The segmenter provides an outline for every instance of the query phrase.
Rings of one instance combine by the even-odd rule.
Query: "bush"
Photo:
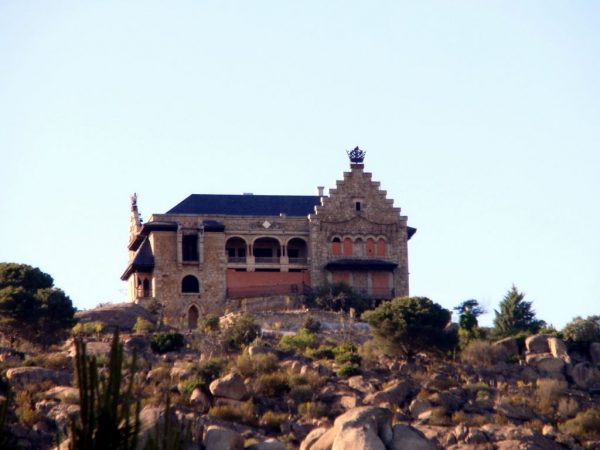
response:
[[[456,333],[452,334],[444,330],[451,320],[451,313],[439,305],[424,297],[401,297],[383,303],[374,310],[366,312],[363,317],[368,323],[376,339],[381,343],[384,350],[390,355],[403,354],[410,357],[419,352],[433,351],[437,352],[451,350],[457,343]]]
[[[235,362],[235,366],[240,374],[245,378],[251,377],[276,370],[279,365],[279,360],[275,355],[267,353],[268,354],[259,354],[251,356],[248,354],[242,354],[238,356]]]
[[[266,411],[262,416],[260,420],[260,425],[266,428],[272,432],[281,432],[281,424],[285,423],[288,419],[288,414],[284,413],[279,413],[271,411]]]
[[[600,438],[600,409],[589,409],[579,413],[573,418],[559,425],[560,431],[585,439],[595,439]]]
[[[337,283],[333,284],[326,284],[316,288],[311,295],[307,296],[305,302],[308,307],[315,307],[327,310],[348,312],[352,309],[359,315],[363,312],[368,309],[370,305],[369,300],[361,295],[350,286],[344,283]]]
[[[567,324],[563,329],[561,334],[570,348],[577,350],[587,351],[590,343],[595,342],[600,342],[600,316],[590,316],[585,319],[577,317]]]
[[[185,342],[184,337],[182,334],[172,331],[166,332],[158,333],[154,334],[151,343],[151,347],[152,351],[159,354],[163,354],[168,352],[180,350],[184,346]]]
[[[288,335],[282,337],[277,345],[283,350],[288,351],[293,351],[297,353],[301,353],[305,351],[308,347],[314,347],[318,339],[317,335],[302,327],[296,334],[292,336]]]
[[[554,379],[537,379],[537,386],[535,394],[535,403],[534,405],[540,413],[548,415],[553,415],[559,399],[566,393],[567,387],[567,382]]]
[[[335,355],[333,351],[334,347],[330,345],[320,345],[317,349],[308,348],[305,352],[306,356],[311,358],[318,359],[326,359],[331,360],[335,358]]]
[[[461,351],[461,360],[464,362],[476,367],[490,367],[500,362],[505,362],[507,359],[506,354],[504,349],[498,346],[494,346],[489,342],[480,340],[476,340],[471,342]]]
[[[77,323],[71,330],[72,335],[76,337],[89,337],[94,335],[98,335],[103,332],[105,327],[104,323],[97,321],[93,321],[91,322],[81,323]]]
[[[254,384],[254,393],[267,397],[278,397],[288,392],[290,389],[288,382],[288,377],[286,373],[280,372],[275,372],[273,373],[263,374],[257,377]]]
[[[313,333],[317,333],[321,330],[322,324],[317,320],[312,317],[308,317],[305,321],[302,328],[304,328]]]
[[[231,323],[224,332],[224,340],[229,348],[232,350],[240,350],[242,346],[247,345],[256,339],[261,331],[260,327],[252,316],[247,314],[244,314],[233,319]]]
[[[311,419],[318,419],[327,416],[328,409],[326,405],[320,402],[307,402],[299,405],[298,410],[299,414],[306,418]]]
[[[337,372],[338,376],[348,378],[357,375],[361,375],[362,371],[359,366],[358,366],[354,364],[344,364],[339,368]]]
[[[198,325],[198,329],[204,333],[208,333],[218,331],[220,327],[220,322],[219,317],[213,314],[207,314],[200,318]]]
[[[147,334],[153,331],[154,331],[154,323],[153,325],[150,321],[143,319],[144,318],[138,316],[135,323],[133,327],[133,331],[138,334]]]
[[[228,405],[219,405],[211,407],[207,414],[227,421],[240,423],[252,426],[257,426],[257,421],[256,412],[253,404],[251,400],[249,400],[236,406]]]

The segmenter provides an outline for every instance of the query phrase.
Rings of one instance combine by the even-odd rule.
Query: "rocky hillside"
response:
[[[133,373],[136,398],[141,401],[140,449],[168,415],[171,425],[182,428],[181,446],[186,448],[271,450],[298,448],[306,450],[345,449],[535,449],[600,448],[600,344],[591,346],[589,354],[568,352],[562,340],[549,335],[533,335],[523,342],[508,338],[494,343],[479,341],[452,359],[419,354],[409,360],[384,356],[365,328],[346,317],[325,318],[319,328],[316,320],[305,322],[306,314],[319,318],[319,312],[297,314],[307,328],[293,330],[295,321],[282,318],[258,318],[264,332],[255,339],[256,325],[232,316],[199,332],[185,335],[183,347],[149,332],[120,334],[129,363],[135,350],[139,368]],[[80,408],[73,366],[74,342],[72,338],[63,345],[46,352],[20,351],[5,347],[0,349],[4,392],[9,384],[12,395],[3,437],[10,437],[10,448],[39,449],[54,448],[57,436],[65,440],[60,448],[68,448],[69,424]],[[111,335],[104,327],[87,328],[87,354],[96,356],[101,373],[107,374]],[[128,324],[106,311],[92,317],[97,321],[108,315],[112,323]],[[132,374],[129,369],[124,369],[123,387]],[[171,407],[165,411],[167,394]]]

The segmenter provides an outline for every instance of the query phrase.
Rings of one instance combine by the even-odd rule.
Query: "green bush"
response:
[[[573,418],[559,425],[560,431],[585,439],[596,439],[600,438],[600,409],[589,409],[579,413]]]
[[[299,414],[306,418],[313,419],[318,419],[327,416],[328,409],[326,405],[320,402],[307,402],[299,405],[298,410]]]
[[[357,375],[361,375],[362,371],[359,366],[358,366],[354,364],[344,364],[339,368],[337,372],[338,376],[348,378]]]
[[[222,419],[227,421],[240,423],[252,426],[256,426],[258,421],[257,420],[256,412],[253,404],[251,400],[249,400],[236,406],[228,405],[217,405],[210,408],[208,412],[208,415]]]
[[[288,377],[286,373],[279,372],[263,374],[257,377],[254,384],[254,393],[267,397],[278,397],[288,392],[290,389],[288,382]]]
[[[184,347],[185,342],[184,337],[182,334],[172,331],[168,332],[156,333],[153,336],[151,343],[151,347],[152,351],[156,353],[161,354],[173,351],[177,351]]]
[[[315,307],[327,310],[338,311],[344,311],[348,312],[352,309],[359,315],[369,308],[370,304],[369,300],[356,291],[350,286],[344,283],[337,283],[333,284],[328,284],[315,288],[312,294],[306,297],[305,304],[310,307]]]
[[[335,358],[334,350],[333,352],[334,347],[330,345],[321,345],[315,349],[311,348],[307,348],[305,352],[306,356],[311,358],[318,359],[324,359],[331,360]]]
[[[279,348],[286,351],[293,351],[297,353],[301,353],[305,351],[308,347],[314,347],[318,340],[317,334],[311,332],[305,328],[301,328],[295,335],[289,335],[283,336],[280,340],[278,344]]]
[[[224,340],[229,348],[232,350],[240,350],[245,345],[247,345],[257,338],[261,330],[259,325],[255,321],[254,317],[248,314],[244,314],[235,318],[234,318],[230,325],[224,330]]]
[[[498,337],[505,337],[512,336],[521,332],[531,333],[537,333],[540,328],[545,326],[545,322],[537,319],[534,311],[532,308],[532,302],[524,300],[525,295],[521,292],[513,285],[501,302],[499,311],[495,310],[495,317],[494,322],[495,332]]]
[[[135,323],[133,327],[133,331],[138,334],[147,334],[153,331],[155,327],[153,323],[138,316]]]
[[[576,317],[564,327],[561,333],[564,339],[571,349],[586,351],[592,342],[600,342],[600,316],[590,316],[585,319],[581,317]]]
[[[302,327],[313,333],[317,333],[321,330],[322,324],[317,320],[312,317],[308,317],[305,321]]]
[[[218,331],[220,327],[220,321],[218,316],[213,314],[207,314],[200,318],[198,325],[198,329],[204,333],[208,333]]]
[[[390,355],[404,354],[410,357],[417,353],[430,351],[441,352],[447,351],[455,347],[457,343],[457,335],[446,330],[446,326],[450,323],[451,313],[438,304],[425,297],[401,297],[383,303],[374,310],[366,312],[363,317],[367,322],[376,339],[381,343],[382,347]]]
[[[261,374],[271,372],[277,369],[279,365],[279,359],[273,354],[268,353],[266,354],[258,354],[252,356],[248,354],[242,354],[237,357],[234,365],[242,376],[246,378],[255,376]]]

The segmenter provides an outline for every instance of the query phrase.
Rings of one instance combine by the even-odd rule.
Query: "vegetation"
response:
[[[532,303],[524,300],[525,295],[517,290],[514,284],[504,297],[500,305],[500,311],[495,310],[496,316],[494,322],[496,336],[503,337],[513,336],[521,332],[536,333],[541,327],[545,325],[544,321],[536,319],[535,313],[532,307]]]
[[[395,355],[402,354],[410,357],[421,351],[425,352],[432,351],[437,352],[450,350],[456,343],[456,336],[445,330],[451,319],[451,313],[438,304],[425,297],[401,297],[383,303],[373,310],[365,313],[363,317],[368,323],[373,334],[388,354]]]
[[[115,332],[112,341],[108,374],[101,378],[95,358],[87,356],[85,343],[81,339],[76,340],[76,374],[80,400],[79,404],[80,410],[78,417],[71,422],[70,445],[70,450],[84,450],[112,448],[119,449],[135,449],[137,444],[137,438],[140,426],[139,420],[140,404],[134,400],[133,389],[134,376],[136,371],[135,357],[129,369],[129,380],[127,388],[121,393],[121,386],[123,379],[123,347],[119,340],[118,332]],[[135,404],[135,412],[132,411]]]
[[[65,337],[69,329],[73,326],[75,309],[70,298],[61,290],[54,287],[54,282],[51,276],[43,272],[38,268],[34,268],[28,265],[11,263],[0,263],[0,329],[3,335],[12,342],[16,339],[21,339],[45,346],[59,341]]]
[[[475,367],[490,367],[500,362],[504,362],[507,360],[507,356],[503,348],[493,345],[489,342],[481,340],[473,340],[461,351],[461,360]]]
[[[255,321],[254,317],[248,314],[245,314],[233,319],[232,323],[225,329],[223,337],[229,349],[234,351],[239,350],[245,345],[247,345],[257,338],[261,330],[259,325]]]
[[[343,283],[335,283],[333,284],[326,284],[316,288],[311,295],[307,296],[306,300],[306,305],[310,307],[315,307],[327,310],[336,311],[343,311],[348,312],[352,309],[359,315],[370,307],[370,301],[347,284]]]
[[[184,347],[185,342],[184,337],[182,334],[172,331],[168,332],[163,332],[154,334],[151,343],[151,348],[153,352],[157,353],[162,354],[173,351],[177,351]]]
[[[293,351],[299,354],[303,353],[307,349],[316,345],[318,338],[316,333],[312,332],[305,328],[301,328],[295,335],[286,335],[281,338],[278,345],[282,350],[289,351]]]
[[[559,426],[561,431],[587,439],[596,439],[600,438],[600,409],[588,409],[588,410],[580,412],[572,419],[568,420]]]
[[[82,323],[82,322],[77,323],[71,330],[71,334],[76,337],[87,337],[95,335],[98,337],[103,332],[105,327],[104,323],[96,321]]]
[[[209,333],[219,331],[220,326],[220,322],[219,317],[213,314],[206,314],[200,318],[198,325],[199,330],[204,333]]]
[[[133,327],[133,331],[138,334],[147,334],[153,332],[155,328],[154,324],[151,322],[142,318],[143,317],[137,317],[135,323]]]
[[[561,333],[566,342],[571,348],[583,351],[587,351],[591,342],[600,342],[600,316],[595,315],[593,316],[589,316],[585,319],[579,316],[575,318],[564,327]]]

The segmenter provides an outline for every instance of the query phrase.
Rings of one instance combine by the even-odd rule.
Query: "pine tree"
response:
[[[500,311],[495,310],[496,317],[494,321],[495,331],[498,336],[511,336],[521,332],[534,333],[538,331],[546,322],[536,319],[535,313],[532,307],[532,303],[524,300],[525,295],[521,291],[520,293],[514,284],[504,297],[500,305]]]

